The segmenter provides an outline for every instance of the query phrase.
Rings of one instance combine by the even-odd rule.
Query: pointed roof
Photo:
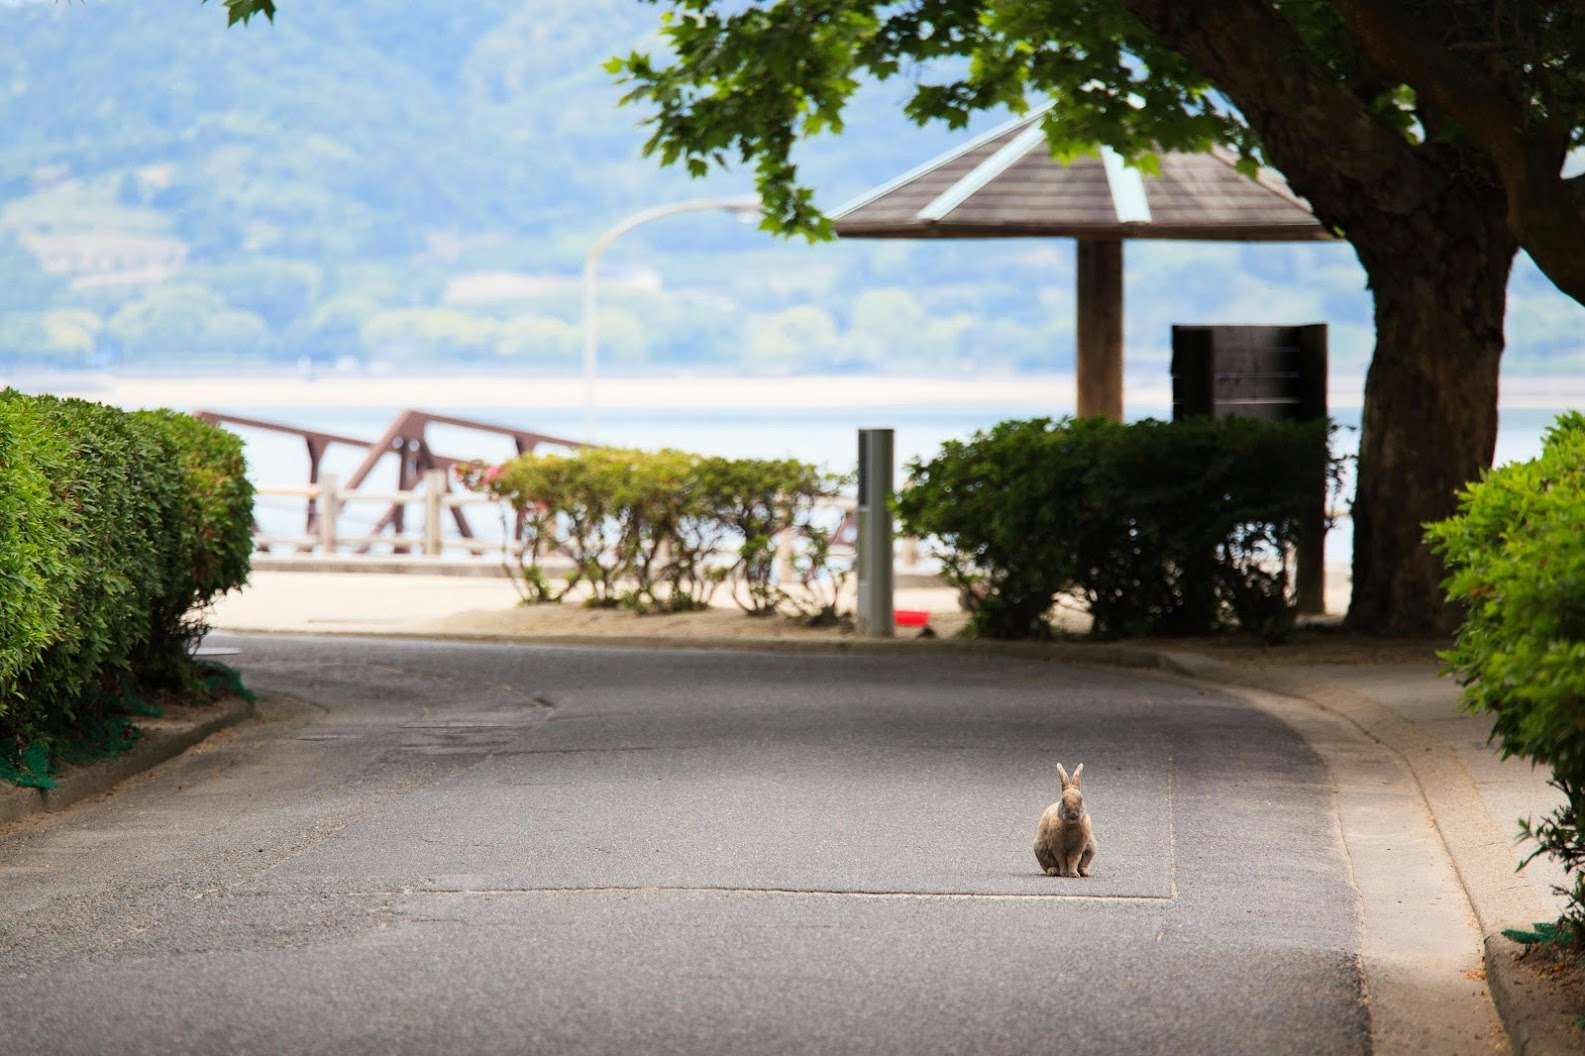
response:
[[[1276,173],[1264,169],[1253,179],[1235,169],[1236,157],[1219,148],[1207,153],[1165,153],[1160,156],[1161,174],[1151,177],[1128,165],[1111,149],[1065,163],[1050,156],[1041,124],[1046,114],[1042,111],[1000,127],[901,176],[840,209],[833,217],[836,233],[851,238],[983,238],[1033,236],[1061,236],[1101,240],[1133,238],[1252,241],[1325,240],[1333,237]]]

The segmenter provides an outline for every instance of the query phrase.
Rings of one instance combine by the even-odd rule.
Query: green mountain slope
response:
[[[618,219],[660,203],[744,192],[748,177],[690,181],[641,157],[641,114],[615,106],[621,91],[600,68],[605,58],[652,42],[658,9],[635,0],[283,1],[277,21],[226,30],[223,8],[194,0],[50,1],[0,5],[0,366],[157,368],[311,362],[421,369],[436,362],[530,371],[577,370],[580,267],[591,243]],[[601,298],[602,357],[616,370],[1064,370],[1072,359],[1072,248],[1063,242],[807,245],[777,241],[718,213],[671,218],[630,233],[607,254]],[[1332,322],[1339,368],[1360,367],[1370,348],[1369,305],[1359,271],[1345,246],[1130,246],[1128,339],[1132,366],[1161,370],[1171,322]],[[881,84],[862,96],[846,136],[810,147],[804,164],[829,208],[960,141],[943,129],[916,130],[896,114],[904,88]],[[1579,362],[1583,313],[1523,267],[1515,280],[1513,336],[1525,363],[1544,370]]]

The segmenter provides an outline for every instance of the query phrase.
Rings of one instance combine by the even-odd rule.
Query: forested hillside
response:
[[[579,270],[592,241],[623,216],[661,203],[745,192],[749,179],[694,182],[641,156],[640,113],[615,106],[621,92],[600,66],[610,56],[652,43],[658,9],[634,0],[334,0],[283,0],[277,21],[227,30],[223,7],[191,0],[4,1],[0,23],[0,368],[211,369],[310,363],[322,368],[419,370],[439,364],[561,373],[578,369]],[[876,371],[1064,370],[1072,359],[1072,248],[1063,241],[802,244],[780,242],[721,213],[676,216],[627,234],[605,257],[601,323],[603,361],[613,370]],[[1128,254],[1130,365],[1159,370],[1171,322],[1331,322],[1337,366],[1359,368],[1369,351],[1369,302],[1347,246],[1131,245]],[[845,136],[822,144],[804,159],[828,209],[961,141],[962,134],[914,128],[896,114],[902,87],[874,87]],[[1509,341],[1530,370],[1574,369],[1585,359],[1584,314],[1524,265],[1516,273]]]

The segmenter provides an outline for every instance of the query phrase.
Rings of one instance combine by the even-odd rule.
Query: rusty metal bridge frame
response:
[[[398,457],[398,491],[414,491],[429,470],[445,470],[445,491],[451,492],[451,469],[466,460],[435,453],[428,440],[428,426],[436,424],[511,438],[519,455],[532,453],[541,443],[571,449],[585,446],[582,442],[521,429],[407,408],[396,415],[380,439],[372,441],[279,423],[206,410],[193,411],[193,416],[210,424],[236,426],[300,437],[305,442],[309,461],[309,485],[318,485],[323,457],[333,444],[365,450],[366,455],[341,488],[347,492],[360,487],[386,455]],[[388,528],[399,537],[405,530],[406,505],[393,502],[373,527],[369,535],[376,536]],[[309,536],[318,533],[320,513],[316,497],[310,495],[306,501],[305,531]],[[462,508],[453,507],[451,511],[461,536],[471,540],[475,536]],[[407,545],[396,546],[395,553],[409,553]],[[358,552],[367,553],[371,547],[367,542]]]

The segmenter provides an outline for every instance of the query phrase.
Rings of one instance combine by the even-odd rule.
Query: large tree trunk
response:
[[[1268,157],[1323,221],[1345,233],[1365,267],[1376,300],[1377,346],[1367,381],[1354,524],[1354,593],[1348,622],[1359,631],[1400,634],[1448,629],[1456,618],[1442,600],[1439,564],[1423,543],[1423,524],[1454,511],[1457,491],[1489,465],[1493,450],[1506,283],[1516,246],[1506,223],[1507,203],[1494,160],[1478,147],[1442,132],[1445,123],[1422,107],[1429,138],[1416,143],[1366,104],[1373,92],[1327,65],[1269,0],[1121,0],[1144,25],[1211,79],[1259,134]]]
[[[1433,241],[1391,245],[1355,240],[1374,292],[1377,347],[1366,379],[1356,497],[1353,508],[1353,590],[1348,625],[1370,633],[1399,634],[1452,630],[1459,618],[1442,593],[1443,566],[1423,542],[1423,525],[1453,513],[1458,491],[1491,465],[1496,435],[1499,373],[1507,281],[1515,248],[1499,208],[1485,212],[1429,210]]]

